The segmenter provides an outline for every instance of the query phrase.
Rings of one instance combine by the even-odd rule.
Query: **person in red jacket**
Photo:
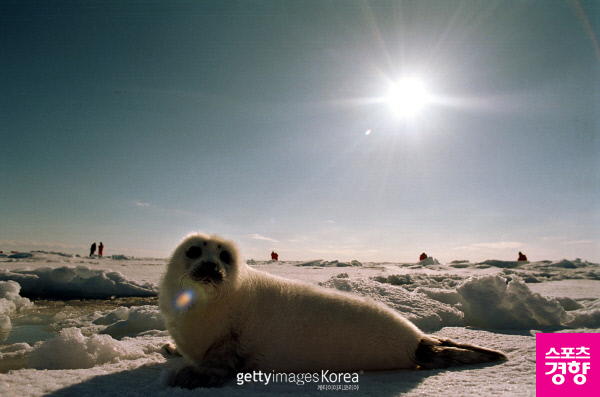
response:
[[[427,257],[426,253],[422,253],[419,258],[420,261],[423,261],[421,260],[427,259],[428,255]]]
[[[103,250],[104,246],[102,242],[100,242],[98,248],[98,252],[99,256],[102,256],[103,254]]]
[[[278,261],[278,254],[273,251],[272,251],[271,255],[271,259],[275,261]]]
[[[527,257],[521,252],[519,252],[518,261],[528,261]]]

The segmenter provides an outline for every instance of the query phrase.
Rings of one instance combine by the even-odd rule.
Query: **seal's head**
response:
[[[238,256],[235,244],[216,235],[210,236],[202,234],[195,234],[187,237],[174,251],[169,262],[164,280],[164,288],[177,295],[181,292],[202,290],[204,294],[210,295],[214,292],[226,289],[236,278],[238,267]],[[178,295],[174,298],[184,302],[189,300],[187,295]]]

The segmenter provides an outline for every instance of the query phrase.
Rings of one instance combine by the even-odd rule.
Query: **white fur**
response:
[[[198,234],[187,237],[173,253],[160,286],[159,304],[169,331],[181,352],[201,373],[228,360],[230,356],[241,357],[243,364],[234,367],[233,371],[255,370],[304,373],[325,370],[346,372],[364,370],[379,370],[417,368],[415,354],[419,345],[440,346],[440,340],[426,335],[397,312],[379,303],[353,295],[275,276],[255,270],[240,260],[234,244],[219,237]],[[195,245],[204,247],[202,259],[217,261],[225,276],[221,283],[192,283],[186,276],[198,263],[186,256],[186,250]],[[180,311],[172,304],[176,296],[182,289],[192,287],[196,292],[196,299],[191,307]],[[232,253],[232,264],[228,266],[217,260],[222,249]],[[189,382],[174,381],[173,385],[193,388],[198,386]],[[200,386],[218,386],[204,381]],[[209,371],[208,377],[222,376]],[[214,354],[216,347],[225,353]]]
[[[256,369],[286,372],[305,372],[324,369],[335,371],[376,370],[414,367],[413,355],[419,341],[426,336],[415,326],[398,313],[380,304],[352,295],[274,276],[251,268],[238,260],[235,246],[215,236],[194,235],[183,242],[173,255],[161,284],[159,304],[169,330],[181,353],[193,362],[200,363],[212,343],[228,334],[232,329],[239,333],[243,354],[250,356],[249,365]],[[211,285],[203,285],[198,296],[204,291],[205,299],[200,298],[190,309],[179,312],[172,305],[175,295],[182,289],[181,280],[185,272],[183,265],[190,261],[185,256],[185,248],[201,240],[218,241],[235,255],[235,271],[228,272],[225,284],[216,288]]]

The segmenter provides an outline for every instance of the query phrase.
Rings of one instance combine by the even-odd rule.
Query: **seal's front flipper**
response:
[[[163,348],[165,350],[165,354],[173,356],[177,356],[180,357],[182,356],[175,345],[169,342],[164,345]]]
[[[468,344],[457,343],[450,340],[432,337],[433,341],[426,339],[421,340],[415,353],[415,362],[419,369],[434,369],[447,368],[453,366],[493,362],[496,361],[507,360],[507,358],[503,353]]]
[[[189,365],[180,369],[168,379],[169,386],[193,389],[200,387],[218,387],[235,377],[235,374],[245,368],[246,361],[239,353],[239,338],[238,334],[231,332],[215,342],[206,352],[203,361],[202,365]]]

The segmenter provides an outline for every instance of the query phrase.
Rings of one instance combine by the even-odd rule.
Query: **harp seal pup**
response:
[[[432,369],[467,364],[482,363],[507,359],[502,353],[471,345],[458,343],[426,334],[397,312],[386,306],[361,297],[305,283],[286,279],[253,269],[240,259],[236,245],[215,235],[193,234],[189,236],[174,250],[159,288],[159,306],[178,351],[186,358],[190,364],[166,375],[168,385],[192,389],[198,387],[218,387],[234,377],[237,373],[257,370],[284,373],[312,373],[316,371],[347,372],[400,369]]]

